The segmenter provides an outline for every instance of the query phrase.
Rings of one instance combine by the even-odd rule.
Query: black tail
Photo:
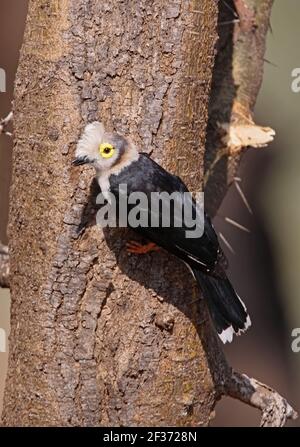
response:
[[[251,324],[250,318],[248,314],[245,306],[234,290],[228,278],[218,278],[207,275],[199,271],[193,270],[193,272],[207,302],[211,317],[213,321],[219,336],[223,343],[231,342],[235,332],[238,335],[246,330]]]

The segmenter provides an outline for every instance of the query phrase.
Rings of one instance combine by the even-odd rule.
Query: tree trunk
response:
[[[165,253],[136,257],[125,253],[126,239],[133,236],[126,230],[103,231],[93,223],[93,200],[97,191],[92,183],[93,171],[87,168],[81,173],[70,166],[77,140],[85,124],[100,119],[107,127],[129,135],[141,150],[149,153],[166,168],[182,177],[193,191],[201,189],[206,156],[205,139],[217,32],[218,2],[210,0],[141,0],[100,2],[95,0],[31,0],[15,90],[15,140],[9,228],[10,254],[10,285],[12,297],[9,367],[4,402],[3,421],[5,425],[104,425],[195,426],[208,424],[217,399],[226,391],[238,398],[238,387],[225,387],[231,374],[211,324],[203,301],[195,302],[192,278],[183,264]],[[266,1],[262,43],[263,47],[271,2]],[[251,93],[253,106],[257,91]]]

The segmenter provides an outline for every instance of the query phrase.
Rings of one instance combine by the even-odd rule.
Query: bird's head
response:
[[[136,159],[137,152],[133,144],[124,137],[115,132],[110,133],[105,131],[103,124],[96,121],[87,125],[77,145],[75,156],[76,157],[73,161],[72,164],[76,166],[87,164],[91,164],[99,174],[111,171],[121,166],[131,157]]]

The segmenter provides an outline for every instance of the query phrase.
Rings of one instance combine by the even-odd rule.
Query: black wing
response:
[[[198,268],[205,271],[213,272],[219,261],[223,256],[219,244],[217,236],[212,225],[209,217],[205,214],[204,221],[204,231],[202,237],[192,238],[186,237],[186,232],[192,229],[186,226],[184,222],[181,227],[176,227],[172,224],[171,227],[150,227],[152,226],[135,228],[133,229],[188,263],[191,267]],[[183,193],[189,191],[180,178],[169,173],[145,154],[140,154],[139,159],[124,169],[117,176],[113,174],[110,178],[111,191],[117,196],[118,192],[118,185],[122,183],[127,185],[127,190],[128,194],[135,191],[140,191],[146,194],[150,203],[151,193],[156,192],[160,193],[165,192],[169,193],[178,192]],[[151,222],[151,215],[154,211],[149,207],[149,222]],[[197,213],[196,205],[193,200],[193,212]]]

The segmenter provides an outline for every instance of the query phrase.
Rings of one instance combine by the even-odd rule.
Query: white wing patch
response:
[[[244,333],[251,325],[251,320],[248,314],[247,309],[244,303],[238,295],[237,295],[247,315],[246,321],[244,327],[237,332],[235,332],[232,326],[230,326],[226,329],[221,332],[221,334],[218,334],[221,340],[225,345],[227,341],[228,342],[231,343],[233,339],[234,334],[238,336]]]
[[[232,326],[231,326],[224,330],[223,330],[221,334],[218,334],[221,340],[225,345],[227,341],[228,342],[231,343],[233,339],[234,330]]]

